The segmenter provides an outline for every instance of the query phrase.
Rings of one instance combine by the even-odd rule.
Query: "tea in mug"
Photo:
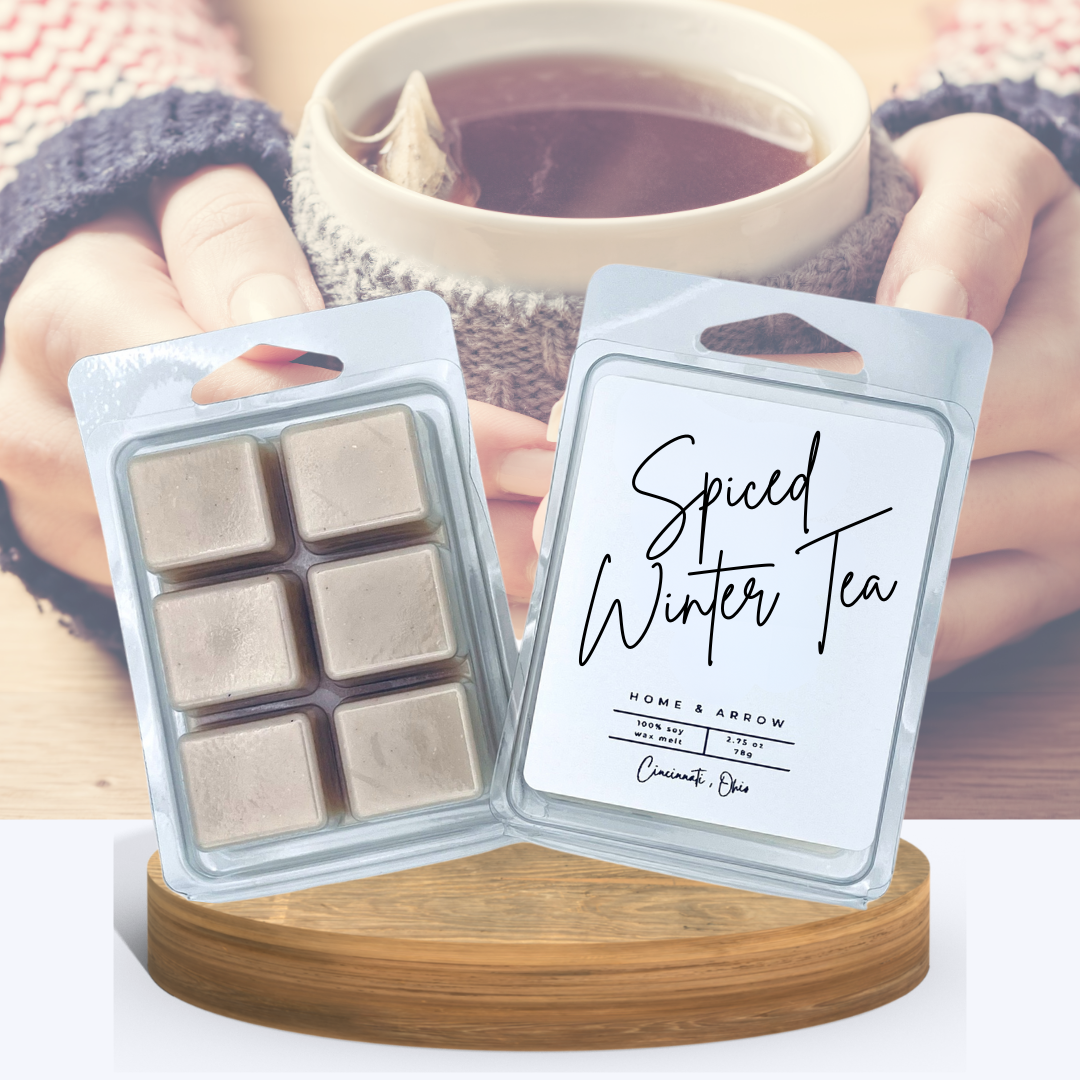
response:
[[[820,159],[815,134],[805,114],[793,104],[732,76],[696,78],[646,62],[605,56],[544,55],[472,66],[428,77],[431,96],[445,130],[445,150],[461,173],[470,179],[471,203],[488,210],[545,217],[598,218],[659,214],[711,206],[756,194],[799,176]],[[375,131],[389,120],[395,101],[386,99],[365,117],[364,130]],[[360,159],[378,171],[378,147],[366,147]]]

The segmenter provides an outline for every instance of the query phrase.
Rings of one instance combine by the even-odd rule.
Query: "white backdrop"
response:
[[[907,821],[903,835],[927,853],[932,867],[932,947],[930,976],[910,994],[883,1008],[828,1025],[747,1040],[664,1049],[559,1053],[442,1051],[339,1041],[253,1026],[199,1010],[165,994],[146,975],[144,867],[154,845],[150,823],[2,821],[0,827],[2,945],[0,951],[0,1069],[9,1077],[146,1075],[201,1076],[247,1074],[298,1077],[333,1072],[354,1072],[367,1077],[463,1074],[559,1076],[562,1080],[593,1074],[660,1076],[706,1073],[729,1076],[874,1075],[1063,1076],[1076,1061],[1066,1039],[1075,1019],[1080,940],[1075,910],[1079,881],[1080,822]]]

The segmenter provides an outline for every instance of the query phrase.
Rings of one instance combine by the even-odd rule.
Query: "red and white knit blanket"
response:
[[[246,63],[237,51],[233,29],[216,22],[205,0],[0,0],[0,188],[14,178],[18,164],[33,155],[42,142],[74,120],[177,85],[192,91],[222,90],[249,97],[243,79]]]

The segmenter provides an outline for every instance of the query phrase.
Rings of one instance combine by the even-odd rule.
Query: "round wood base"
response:
[[[156,854],[148,866],[149,972],[166,991],[197,1006],[246,1021],[323,1036],[432,1047],[516,1050],[560,1050],[663,1046],[752,1036],[822,1023],[877,1007],[908,992],[926,976],[929,956],[929,864],[920,850],[903,842],[890,891],[865,911],[736,891],[518,844],[477,856],[399,873],[254,900],[205,905],[186,901],[164,885]]]

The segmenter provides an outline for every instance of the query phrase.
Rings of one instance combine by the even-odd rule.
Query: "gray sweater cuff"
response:
[[[0,191],[0,316],[35,257],[61,240],[72,228],[95,220],[114,207],[141,203],[154,176],[185,176],[207,165],[247,164],[258,173],[285,207],[290,159],[289,139],[276,114],[262,102],[237,98],[218,92],[192,93],[174,88],[77,121],[41,144],[36,155],[20,165],[17,177]]]
[[[959,86],[946,82],[926,95],[913,100],[893,99],[880,106],[875,115],[892,137],[896,138],[919,125],[953,115],[973,112],[997,115],[1017,124],[1044,145],[1056,156],[1072,179],[1080,184],[1080,95],[1061,96],[1038,87],[1033,79],[1021,82],[1004,80],[1000,83]]]

